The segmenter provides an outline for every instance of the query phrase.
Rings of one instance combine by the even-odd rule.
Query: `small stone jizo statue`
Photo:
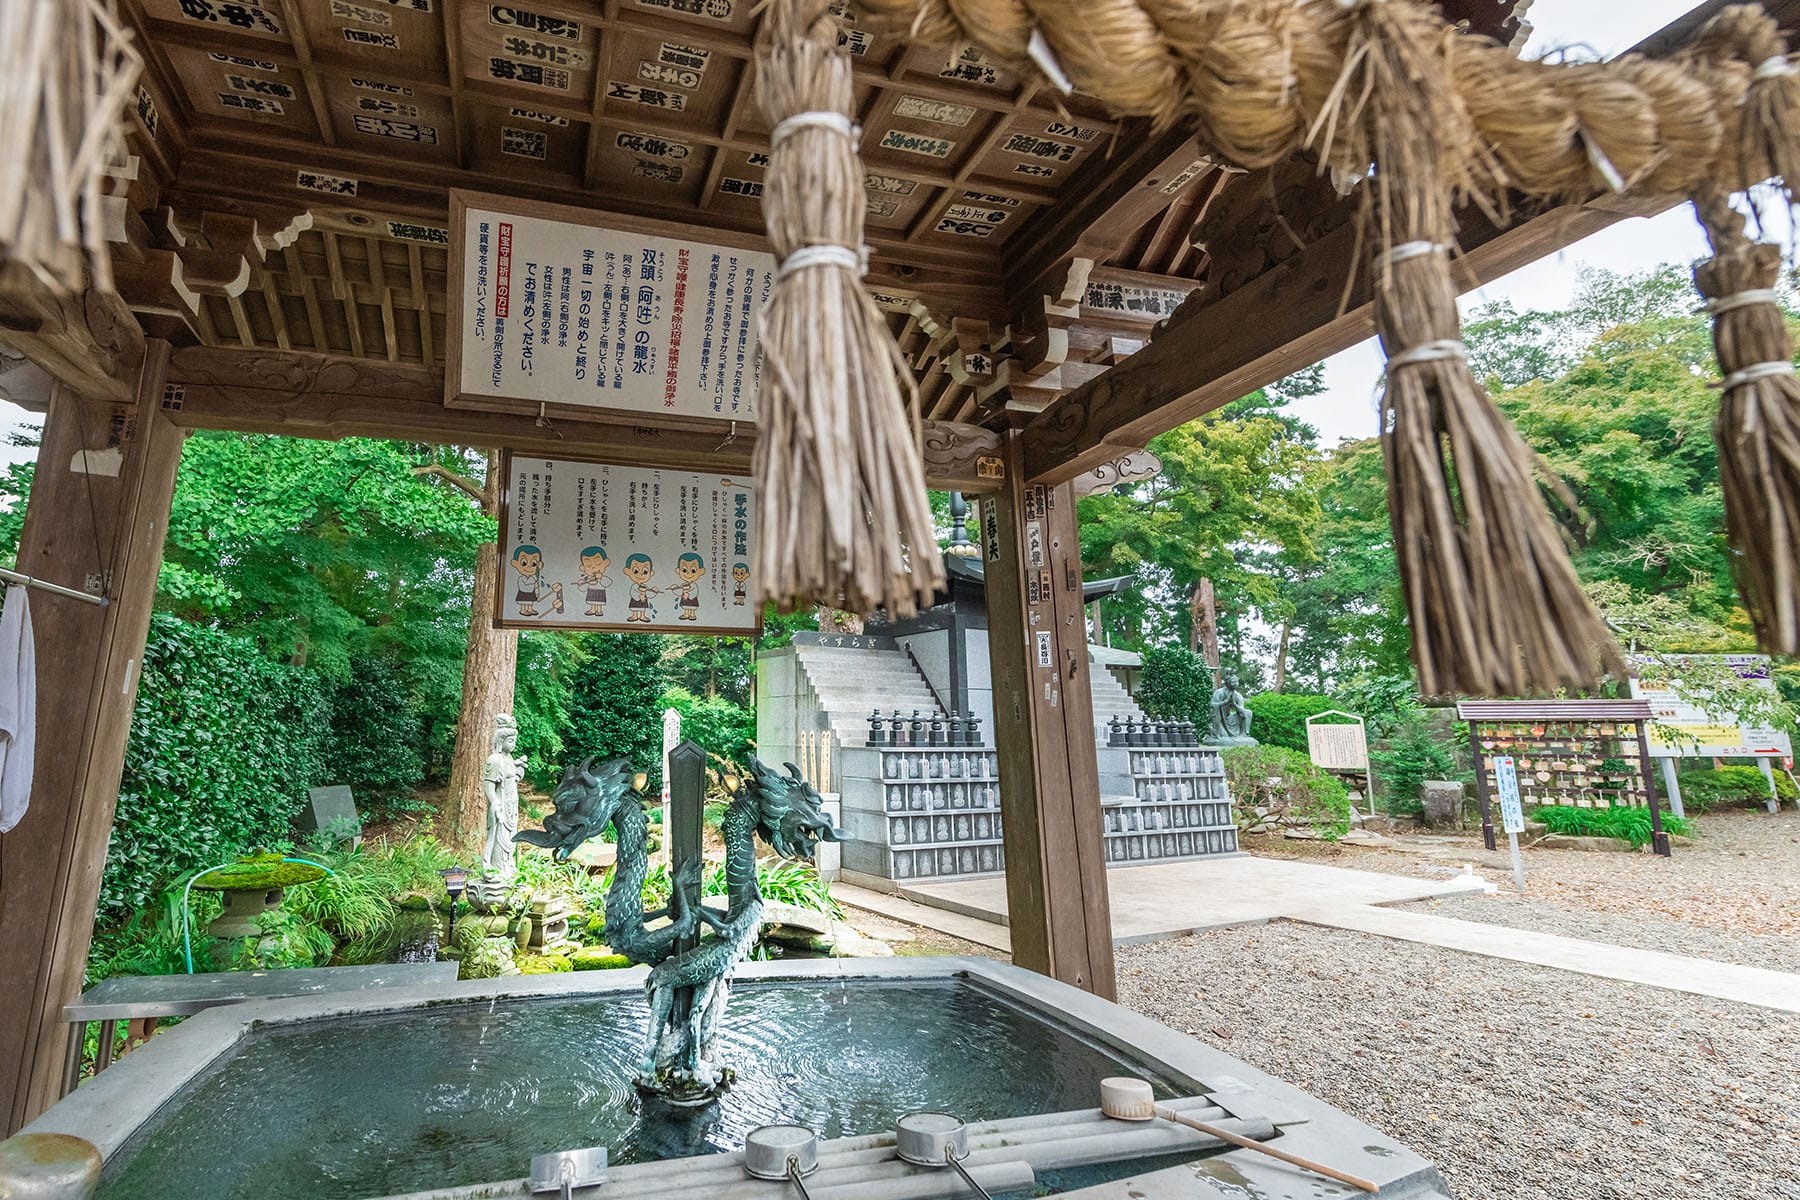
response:
[[[487,806],[487,832],[483,857],[483,878],[501,882],[510,881],[516,873],[514,837],[517,832],[519,808],[518,786],[524,775],[526,759],[514,756],[518,735],[515,719],[509,713],[497,715],[492,740],[493,750],[483,766],[482,787]]]
[[[1256,743],[1250,734],[1252,714],[1241,691],[1239,678],[1235,672],[1223,671],[1210,699],[1211,723],[1209,739],[1213,744],[1228,745],[1252,745]]]

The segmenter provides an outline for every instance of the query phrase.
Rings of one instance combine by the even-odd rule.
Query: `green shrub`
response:
[[[1724,806],[1750,806],[1765,804],[1769,795],[1768,785],[1759,769],[1748,766],[1726,766],[1705,770],[1689,770],[1678,772],[1677,779],[1685,811],[1703,813]],[[1800,791],[1785,771],[1775,771],[1776,796],[1785,801],[1794,801]]]
[[[625,955],[609,953],[605,947],[582,947],[576,951],[570,960],[572,969],[576,971],[618,969],[628,967],[632,964]]]
[[[1288,826],[1309,825],[1327,840],[1335,841],[1350,829],[1350,806],[1346,789],[1335,777],[1313,765],[1307,755],[1280,746],[1227,747],[1222,755],[1231,795],[1240,812],[1240,820],[1248,816],[1252,807],[1261,804],[1274,808],[1279,821]],[[1270,785],[1270,778],[1280,778],[1279,786]]]
[[[1375,787],[1379,790],[1384,810],[1393,815],[1415,815],[1421,812],[1421,785],[1428,780],[1468,780],[1458,766],[1453,749],[1445,740],[1443,732],[1435,728],[1426,710],[1409,706],[1401,709],[1391,724],[1386,740],[1369,749]]]
[[[356,660],[350,676],[339,684],[332,699],[331,736],[325,748],[329,782],[350,785],[363,812],[379,813],[405,810],[409,796],[425,779],[423,710],[401,677],[398,666],[373,657]]]
[[[519,752],[527,758],[529,779],[540,789],[549,790],[558,782],[566,751],[564,736],[570,723],[575,700],[572,690],[574,675],[586,658],[582,639],[554,630],[537,629],[520,631],[513,712],[519,728]],[[651,641],[654,635],[636,635]]]
[[[834,918],[841,918],[844,912],[830,893],[829,884],[820,878],[812,863],[770,857],[759,860],[756,867],[758,886],[764,899],[812,910]],[[703,881],[703,895],[726,895],[728,890],[724,864],[718,864],[707,871]]]
[[[1181,646],[1156,646],[1143,651],[1143,664],[1134,698],[1147,715],[1161,719],[1190,720],[1202,731],[1210,728],[1210,701],[1214,684],[1212,674],[1201,656]]]
[[[1262,693],[1249,697],[1248,706],[1253,714],[1252,733],[1262,744],[1283,747],[1308,753],[1306,718],[1335,708],[1327,696],[1287,693]]]
[[[1545,824],[1552,833],[1574,836],[1606,837],[1627,840],[1634,847],[1640,847],[1650,842],[1653,833],[1648,808],[1621,806],[1590,808],[1560,805],[1538,807],[1532,811],[1532,819]],[[1692,822],[1665,814],[1660,818],[1664,831],[1677,836],[1692,836]]]
[[[516,961],[521,975],[561,973],[571,972],[573,966],[569,958],[553,954],[526,954],[517,956]]]
[[[145,651],[118,802],[99,898],[98,923],[116,923],[145,908],[176,879],[258,847],[283,844],[308,788],[323,781],[322,743],[329,725],[326,692],[310,672],[274,663],[249,641],[161,614],[153,617]]]

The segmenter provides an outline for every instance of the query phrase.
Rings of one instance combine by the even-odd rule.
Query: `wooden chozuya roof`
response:
[[[435,0],[121,0],[147,61],[132,120],[132,159],[116,181],[110,233],[123,302],[143,330],[179,346],[174,376],[217,380],[233,368],[202,349],[260,351],[259,370],[279,383],[297,353],[365,360],[359,395],[429,399],[444,362],[449,189],[472,189],[709,229],[757,235],[767,125],[754,98],[750,58],[757,21],[752,0],[534,0],[531,7]],[[1060,97],[968,50],[946,54],[878,33],[846,10],[844,43],[854,57],[868,196],[869,288],[884,307],[919,380],[925,415],[938,422],[982,422],[1003,413],[1028,428],[1026,473],[1058,481],[1116,457],[1151,436],[1367,335],[1366,292],[1340,308],[1355,251],[1347,206],[1301,161],[1250,174],[1220,168],[1186,134],[1115,121],[1083,96]],[[1469,275],[1485,279],[1627,215],[1598,201],[1499,230],[1470,215],[1461,232]],[[31,342],[74,314],[20,295],[16,280],[0,280],[0,325],[15,343],[107,392],[107,349]],[[1510,0],[1442,0],[1449,20],[1502,39],[1517,32]],[[190,422],[341,433],[374,428],[372,413],[335,413],[335,425],[306,427],[295,411],[259,422],[217,408]],[[1213,337],[1160,351],[1151,334],[1197,288],[1182,318],[1204,319]],[[401,427],[477,443],[500,436],[464,416],[434,426],[420,407]],[[90,342],[127,316],[89,303]],[[1646,46],[1667,49],[1698,25],[1693,14]]]

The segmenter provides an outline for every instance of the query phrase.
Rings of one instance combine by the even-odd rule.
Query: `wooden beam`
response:
[[[182,428],[231,430],[333,440],[353,436],[520,450],[548,455],[597,456],[646,465],[749,473],[755,438],[754,427],[741,426],[733,438],[728,422],[694,423],[691,427],[671,428],[649,421],[641,425],[619,420],[559,419],[542,426],[535,415],[443,406],[444,368],[342,356],[192,346],[174,353],[167,377],[174,390],[165,403],[169,419]],[[923,423],[923,458],[929,487],[978,495],[999,487],[1004,469],[999,434],[979,426],[946,422]]]
[[[1085,257],[1100,263],[1109,258],[1147,222],[1166,209],[1192,180],[1168,190],[1178,174],[1202,156],[1192,130],[1172,129],[1143,139],[1105,167],[1071,188],[1069,200],[1042,211],[1006,247],[1007,292],[1012,309],[1035,303],[1048,275],[1061,276],[1072,257]]]
[[[1355,344],[1373,333],[1367,271],[1357,260],[1355,230],[1346,225],[1327,234],[1241,288],[1195,310],[1185,304],[1161,338],[1105,374],[1072,391],[1038,415],[1025,430],[1024,469],[1032,482],[1061,482],[1144,445],[1151,438]],[[1455,264],[1468,291],[1630,216],[1654,216],[1683,201],[1681,197],[1658,197],[1603,197],[1588,203],[1549,210],[1502,230],[1473,209],[1459,213],[1461,256]],[[1636,44],[1632,52],[1665,58],[1690,44],[1703,25],[1738,0],[1707,0]],[[1764,7],[1783,29],[1800,22],[1800,0],[1765,0]],[[1344,283],[1354,268],[1358,280],[1344,306]]]
[[[980,503],[980,520],[990,629],[995,732],[1000,768],[1008,914],[1014,963],[1110,999],[1115,993],[1113,953],[1081,568],[1073,488],[1023,485],[1017,471],[1021,445],[1016,432],[1006,433],[1008,485]]]
[[[157,410],[168,344],[153,340],[145,355],[135,416],[60,387],[52,401],[27,508],[18,559],[19,570],[60,585],[109,595],[106,608],[40,592],[29,592],[39,674],[36,707],[37,749],[28,810],[19,824],[0,841],[0,1008],[0,1112],[10,1133],[58,1100],[69,1041],[60,1011],[81,989],[160,563],[182,436]]]
[[[92,289],[72,296],[53,293],[23,267],[0,259],[0,342],[26,356],[59,382],[83,395],[127,405],[134,397],[132,382],[144,353],[145,337],[124,302],[117,297]]]
[[[1024,432],[1024,468],[1030,481],[1059,483],[1144,446],[1152,438],[1364,340],[1373,333],[1371,294],[1354,227],[1347,224],[1220,300],[1195,308],[1192,298],[1147,347],[1106,372],[1067,393],[1033,419]],[[1562,207],[1502,231],[1466,212],[1458,271],[1465,288],[1472,289],[1625,218],[1626,212],[1594,206]],[[1345,283],[1354,268],[1357,279],[1347,307],[1342,307]],[[1659,212],[1676,202],[1664,197],[1645,208]]]

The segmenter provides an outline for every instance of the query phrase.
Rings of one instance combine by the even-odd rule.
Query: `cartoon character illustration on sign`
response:
[[[734,606],[744,606],[747,602],[747,582],[749,578],[749,569],[747,564],[740,562],[733,565],[731,573],[733,584]]]
[[[536,606],[543,600],[547,585],[543,577],[543,554],[540,548],[533,544],[521,544],[514,551],[512,557],[512,567],[519,577],[514,599],[520,616],[539,616]]]
[[[655,573],[651,557],[642,553],[633,553],[625,561],[623,572],[632,583],[630,598],[628,604],[628,623],[650,623],[654,616],[654,609],[649,597],[661,590],[649,588],[648,583]]]
[[[610,561],[604,547],[590,546],[583,549],[580,555],[580,570],[575,581],[576,585],[585,589],[586,610],[584,615],[600,617],[604,615],[603,609],[607,599],[606,590],[611,581],[607,571]]]
[[[679,620],[698,621],[699,599],[695,587],[697,581],[706,571],[702,556],[693,552],[686,552],[679,557],[676,570],[680,580],[678,604],[681,610]]]

